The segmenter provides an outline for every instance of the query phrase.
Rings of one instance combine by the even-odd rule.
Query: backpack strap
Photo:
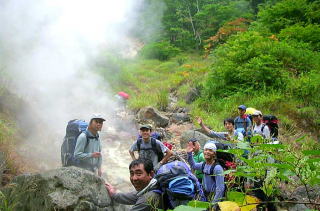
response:
[[[140,137],[137,141],[137,151],[140,152],[141,144],[142,140]]]
[[[157,155],[158,157],[158,162],[160,162],[163,158],[164,156],[160,145],[156,143],[158,142],[157,141],[156,139],[151,137],[151,142],[152,148]]]
[[[212,175],[213,175],[215,166],[220,164],[216,161],[215,164],[210,167],[209,175]],[[207,174],[204,172],[204,168],[206,163],[204,162],[202,162],[202,166],[201,169],[202,173],[207,175],[209,174]]]
[[[86,149],[90,141],[89,139],[89,135],[87,131],[82,132],[84,133],[86,137],[86,142],[84,150],[85,149]]]

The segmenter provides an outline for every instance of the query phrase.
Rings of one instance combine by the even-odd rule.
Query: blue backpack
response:
[[[206,199],[202,189],[201,185],[196,177],[192,173],[190,169],[184,162],[178,161],[174,161],[164,165],[160,167],[160,169],[156,172],[155,179],[157,179],[159,185],[159,189],[155,191],[162,195],[162,206],[165,210],[168,209],[173,209],[180,205],[185,205],[191,200],[198,200],[205,201]]]
[[[63,143],[61,147],[61,157],[62,165],[63,167],[72,166],[78,166],[80,165],[80,161],[74,158],[74,152],[78,136],[83,132],[85,132],[89,124],[82,120],[79,120],[75,119],[69,121],[67,126],[66,129],[66,135],[65,135]],[[86,147],[88,143],[88,139],[87,137],[87,142]]]

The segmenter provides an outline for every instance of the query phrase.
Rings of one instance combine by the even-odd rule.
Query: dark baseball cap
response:
[[[141,125],[139,128],[140,130],[143,129],[143,128],[152,130],[152,126],[147,124],[143,124],[145,125]]]
[[[246,110],[246,106],[245,105],[242,105],[238,106],[238,109]]]

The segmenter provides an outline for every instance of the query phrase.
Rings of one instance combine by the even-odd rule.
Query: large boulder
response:
[[[202,147],[203,147],[206,142],[211,139],[213,139],[198,131],[194,130],[188,130],[184,132],[183,131],[180,142],[181,148],[186,148],[188,141],[192,138],[196,138],[199,142]]]
[[[191,88],[188,92],[185,98],[185,102],[188,104],[190,104],[197,99],[200,95],[200,89],[198,88]]]
[[[137,115],[138,122],[143,123],[147,122],[148,120],[152,120],[154,123],[156,127],[166,127],[169,123],[169,118],[160,112],[156,109],[152,107],[143,107],[145,108],[141,108]]]
[[[172,114],[170,119],[172,123],[181,123],[190,121],[190,116],[186,113],[174,113]]]
[[[5,196],[16,203],[15,210],[24,211],[63,210],[72,210],[83,211],[87,210],[104,211],[112,211],[114,210],[111,199],[105,187],[105,182],[100,178],[88,171],[74,167],[63,167],[63,168],[52,170],[37,174],[28,174],[17,176],[12,183],[2,190]]]

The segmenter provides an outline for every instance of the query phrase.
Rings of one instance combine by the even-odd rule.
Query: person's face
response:
[[[151,135],[151,130],[146,128],[141,128],[140,131],[140,133],[143,139],[149,139]]]
[[[197,140],[196,142],[193,142],[194,147],[194,151],[197,152],[200,150],[200,144]]]
[[[224,125],[227,131],[233,131],[234,129],[234,125],[233,124],[229,122],[225,122],[225,125]]]
[[[101,119],[94,119],[91,121],[90,128],[96,131],[101,131],[103,124],[103,120]]]
[[[243,116],[245,114],[246,110],[240,109],[238,109],[238,112],[240,116]]]
[[[257,123],[255,124],[260,124],[262,122],[262,118],[259,114],[258,116],[252,116],[253,122]]]
[[[148,174],[145,170],[143,164],[138,164],[140,165],[136,165],[132,167],[131,166],[130,173],[130,180],[132,184],[137,191],[140,191],[144,189],[149,183],[153,176],[153,173]]]
[[[204,156],[205,160],[211,160],[215,158],[215,151],[211,149],[204,149]]]

